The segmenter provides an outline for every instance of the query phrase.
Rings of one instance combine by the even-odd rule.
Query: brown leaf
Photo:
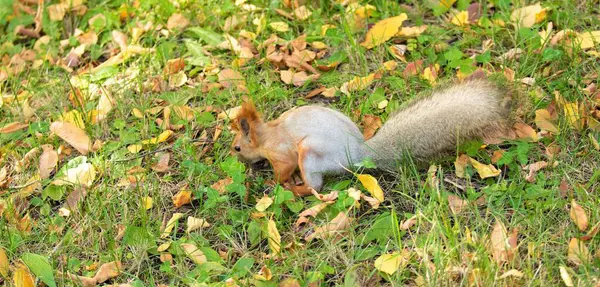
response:
[[[68,195],[66,199],[66,203],[62,206],[64,207],[71,211],[76,211],[78,210],[79,202],[81,202],[85,197],[87,193],[87,189],[83,187],[75,187],[73,191]]]
[[[233,179],[231,178],[225,178],[227,179],[222,179],[211,185],[211,187],[219,192],[219,194],[223,194],[227,192],[226,187],[232,183],[233,183]]]
[[[380,118],[378,116],[370,115],[365,115],[363,118],[363,135],[365,140],[368,140],[372,138],[375,134],[378,129],[382,126],[382,122]]]
[[[540,109],[535,111],[536,115],[535,120],[536,126],[542,130],[545,130],[555,134],[557,134],[559,131],[555,124],[552,122],[557,118],[553,118],[550,113],[547,109]]]
[[[219,72],[218,76],[218,80],[221,85],[226,88],[236,87],[242,92],[247,92],[247,90],[245,80],[243,76],[238,72],[231,69],[224,69]]]
[[[118,261],[114,261],[112,262],[106,263],[101,265],[96,273],[96,274],[92,279],[96,281],[98,283],[102,283],[119,275],[122,268],[121,263]]]
[[[292,79],[293,73],[291,70],[282,70],[284,71],[280,71],[280,75],[282,82],[284,82],[286,84],[290,84],[292,83]]]
[[[185,243],[180,245],[181,247],[184,251],[187,256],[195,263],[199,265],[201,265],[207,262],[207,258],[201,250],[193,244],[189,243]]]
[[[335,218],[325,225],[320,227],[315,228],[313,233],[305,237],[306,242],[316,238],[327,238],[332,236],[337,235],[345,231],[350,227],[350,223],[351,219],[347,216],[345,212],[340,212]]]
[[[470,157],[469,156],[465,154],[461,154],[456,160],[454,163],[455,167],[455,173],[457,177],[461,178],[465,178],[466,176],[465,170],[469,162]]]
[[[23,129],[27,128],[29,125],[29,124],[17,122],[12,122],[0,128],[0,134],[6,134],[10,133]]]
[[[576,265],[579,265],[587,263],[591,261],[592,257],[589,251],[584,242],[581,241],[573,237],[568,244],[568,258],[567,256],[568,261]]]
[[[448,200],[449,206],[453,214],[459,214],[462,212],[463,208],[467,207],[469,205],[468,201],[464,200],[461,198],[457,196],[452,194],[448,194]]]
[[[190,23],[190,22],[186,17],[181,14],[177,13],[173,13],[169,18],[167,22],[167,29],[172,30],[170,31],[177,30],[182,30],[186,28]]]
[[[572,220],[577,226],[579,230],[584,231],[587,229],[588,225],[588,218],[584,209],[574,200],[571,202],[571,206],[569,215]]]
[[[49,178],[50,175],[57,165],[58,161],[58,153],[54,150],[52,146],[48,144],[42,146],[43,152],[40,157],[39,164],[39,170],[40,178],[43,179]]]
[[[320,94],[326,90],[328,88],[324,87],[320,87],[313,90],[306,95],[305,98],[308,99],[312,98]]]
[[[409,229],[416,224],[417,216],[415,215],[405,221],[401,222],[400,226],[400,230],[407,230]]]
[[[502,157],[504,153],[504,151],[502,150],[496,150],[492,155],[491,159],[491,163],[496,164]]]
[[[182,206],[191,202],[192,197],[192,193],[191,191],[186,189],[182,189],[175,195],[172,198],[175,208],[178,208]]]
[[[579,238],[579,240],[583,241],[587,241],[595,237],[600,230],[600,221],[589,230],[587,234]]]
[[[85,131],[78,127],[70,123],[64,122],[53,122],[50,127],[50,130],[55,134],[64,140],[72,146],[82,154],[86,156],[89,152],[92,145],[91,141]]]
[[[468,22],[471,23],[475,23],[481,16],[482,12],[482,8],[480,3],[473,3],[467,8],[468,16]]]
[[[178,58],[174,59],[168,60],[163,72],[165,75],[169,75],[174,74],[184,69],[185,67],[185,62],[183,58]]]
[[[514,128],[518,138],[523,139],[527,139],[534,142],[537,142],[539,138],[538,138],[537,134],[534,129],[530,126],[526,124],[522,123],[518,123],[514,125]]]
[[[166,172],[169,168],[170,153],[162,153],[159,158],[158,162],[154,165],[152,167],[153,170],[157,172],[162,173]]]
[[[408,63],[403,72],[404,79],[405,78],[407,78],[411,76],[419,75],[423,69],[424,68],[423,64],[423,60],[416,60],[418,61]]]
[[[499,264],[507,261],[512,259],[514,255],[514,250],[516,247],[516,238],[517,232],[514,228],[510,238],[507,235],[506,229],[501,221],[497,221],[494,227],[490,236],[490,251],[495,262]]]
[[[526,175],[526,180],[530,182],[535,182],[535,177],[538,171],[548,166],[548,163],[545,161],[539,161],[528,165],[523,168],[523,170],[528,170],[529,172],[527,176]]]

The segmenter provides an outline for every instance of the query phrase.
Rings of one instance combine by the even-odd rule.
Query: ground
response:
[[[600,8],[596,1],[415,1],[265,1],[241,0],[57,1],[0,0],[0,220],[0,286],[85,286],[130,284],[125,286],[536,286],[591,286],[600,284],[599,204],[600,150],[600,94],[596,89],[599,70]],[[238,161],[229,148],[235,132],[230,125],[244,99],[252,99],[267,120],[293,107],[315,103],[337,109],[355,121],[369,138],[402,105],[441,86],[481,74],[501,78],[517,103],[513,110],[514,138],[489,144],[479,141],[462,144],[451,156],[420,167],[405,163],[391,173],[381,173],[366,163],[347,174],[328,177],[320,196],[298,197],[274,183],[270,167],[252,168]]]

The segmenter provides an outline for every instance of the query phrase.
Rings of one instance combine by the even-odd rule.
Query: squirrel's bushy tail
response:
[[[469,140],[495,135],[506,130],[509,122],[509,110],[506,99],[507,91],[495,83],[488,80],[473,79],[442,89],[437,90],[428,95],[415,100],[406,105],[391,116],[374,137],[366,142],[365,155],[372,158],[379,167],[391,166],[399,159],[407,155],[417,162],[425,162],[438,157],[449,151],[456,150],[457,145]]]

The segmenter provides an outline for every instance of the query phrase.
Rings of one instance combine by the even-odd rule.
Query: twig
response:
[[[148,155],[171,149],[173,145],[171,144],[172,145],[165,146],[165,147],[154,150],[142,152],[134,156],[127,158],[123,159],[111,160],[111,162],[117,162],[115,163],[129,161],[147,156]],[[199,142],[208,143],[213,142],[212,140],[196,139],[198,140],[194,140],[190,141],[190,143],[195,142]]]

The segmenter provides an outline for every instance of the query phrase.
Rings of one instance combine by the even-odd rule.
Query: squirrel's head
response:
[[[240,160],[249,164],[254,164],[266,158],[261,155],[260,148],[259,135],[263,122],[261,116],[257,111],[255,105],[250,101],[245,101],[242,106],[237,118],[232,122],[232,127],[236,134],[231,147],[233,153],[237,155]]]

